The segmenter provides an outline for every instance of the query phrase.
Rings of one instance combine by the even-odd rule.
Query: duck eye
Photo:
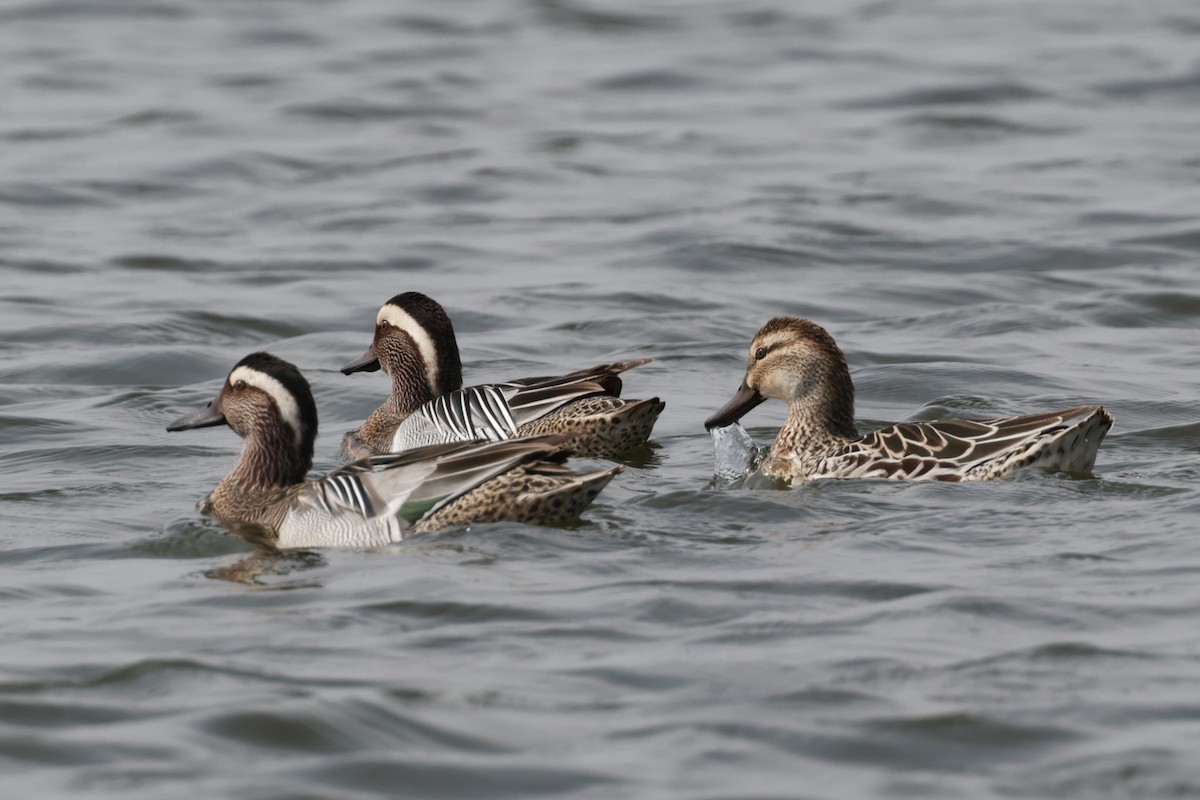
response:
[[[234,388],[238,390],[242,390],[246,388],[247,384],[244,380],[239,379],[233,384]]]
[[[759,347],[755,352],[755,360],[761,360],[766,356],[767,350],[765,347]]]

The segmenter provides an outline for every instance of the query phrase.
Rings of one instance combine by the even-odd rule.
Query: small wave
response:
[[[849,101],[841,106],[848,109],[880,109],[956,105],[987,105],[1018,102],[1041,99],[1045,97],[1044,93],[1019,83],[982,83],[978,84],[933,87],[900,91],[890,95]]]
[[[693,89],[704,85],[705,81],[698,76],[676,71],[661,70],[645,70],[630,72],[606,78],[595,83],[595,88],[607,91],[638,92],[668,91],[672,92]]]
[[[176,2],[122,2],[82,0],[37,0],[37,2],[26,3],[0,12],[0,21],[66,21],[84,19],[114,19],[126,21],[136,19],[159,20],[181,20],[193,16],[186,3]]]

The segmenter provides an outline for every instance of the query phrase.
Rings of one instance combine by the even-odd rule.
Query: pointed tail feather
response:
[[[1009,450],[997,457],[974,466],[967,475],[968,479],[987,479],[1007,474],[1021,467],[1032,466],[1059,471],[1085,473],[1092,471],[1099,446],[1114,423],[1114,416],[1101,406],[1072,409],[1054,414],[1039,415],[1043,423],[1052,422],[1055,417],[1061,420],[1061,424],[1051,426],[1031,441],[1027,447]]]

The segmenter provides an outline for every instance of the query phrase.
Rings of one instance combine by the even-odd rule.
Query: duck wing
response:
[[[623,387],[619,373],[650,362],[653,358],[643,358],[634,360],[605,364],[559,376],[527,378],[500,384],[504,391],[509,408],[518,427],[532,422],[584,397],[601,394],[619,397]]]
[[[929,422],[905,422],[868,434],[827,459],[828,468],[842,477],[878,477],[908,479],[975,480],[996,477],[1022,466],[1033,465],[1077,471],[1090,469],[1100,440],[1112,424],[1112,416],[1101,407],[1090,406],[1024,416],[983,420],[954,419]]]
[[[563,436],[543,436],[480,444],[472,442],[437,445],[403,453],[372,456],[345,466],[295,488],[276,543],[280,548],[343,546],[368,547],[399,541],[414,523],[485,482],[524,463],[541,460],[559,461],[566,456],[558,452]]]
[[[499,441],[515,437],[521,427],[585,397],[603,394],[619,396],[622,386],[619,373],[653,360],[646,358],[606,364],[560,376],[526,378],[502,383],[478,385],[457,390],[436,398],[415,411],[398,428],[393,438],[392,449],[399,452],[432,444],[461,441]]]

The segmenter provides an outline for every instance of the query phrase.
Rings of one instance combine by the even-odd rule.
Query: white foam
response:
[[[739,424],[735,423],[724,427],[712,428],[711,433],[714,449],[714,473],[722,479],[735,480],[748,474],[754,453],[754,443],[747,431]]]

